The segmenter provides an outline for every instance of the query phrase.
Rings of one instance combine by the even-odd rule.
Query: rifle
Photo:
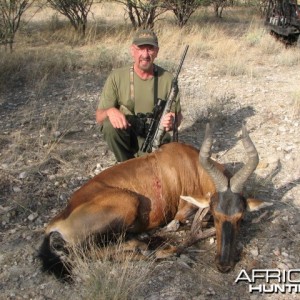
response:
[[[153,110],[153,118],[151,122],[144,142],[141,148],[141,151],[146,152],[150,152],[156,150],[160,145],[163,137],[165,133],[165,130],[161,123],[164,116],[171,111],[172,105],[177,96],[178,92],[178,77],[182,67],[189,46],[187,45],[185,48],[175,75],[172,81],[171,89],[166,101],[159,99]],[[162,103],[165,102],[165,105]]]

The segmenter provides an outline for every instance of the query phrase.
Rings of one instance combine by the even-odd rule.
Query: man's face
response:
[[[134,60],[135,65],[140,69],[144,71],[150,71],[152,67],[154,61],[157,56],[159,50],[160,49],[156,47],[151,45],[142,45],[138,46],[134,44],[131,47],[131,53]]]

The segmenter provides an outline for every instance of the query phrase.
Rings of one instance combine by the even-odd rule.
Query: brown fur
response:
[[[210,178],[198,162],[198,150],[190,146],[177,143],[172,143],[164,146],[159,150],[144,157],[133,159],[107,169],[89,181],[73,194],[66,208],[50,222],[46,230],[46,235],[55,230],[60,232],[64,239],[69,243],[82,241],[87,236],[91,234],[124,229],[130,232],[141,232],[152,229],[169,222],[174,218],[182,222],[195,210],[194,206],[180,199],[180,195],[202,195],[215,192],[215,188]],[[115,228],[110,227],[115,221],[119,225]]]

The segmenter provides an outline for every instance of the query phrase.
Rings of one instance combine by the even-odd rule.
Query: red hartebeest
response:
[[[129,160],[105,170],[89,181],[72,195],[66,208],[51,221],[46,229],[46,235],[39,254],[45,268],[51,267],[54,273],[58,271],[57,266],[61,259],[59,255],[61,246],[57,239],[71,245],[81,243],[91,236],[123,231],[135,233],[143,232],[166,224],[172,220],[183,222],[194,213],[197,207],[210,207],[215,222],[217,242],[216,265],[221,272],[227,272],[235,265],[235,246],[236,236],[240,222],[246,209],[258,209],[265,206],[263,202],[255,199],[245,199],[241,193],[245,182],[255,169],[258,163],[258,154],[244,126],[243,127],[243,144],[248,156],[248,161],[243,168],[231,178],[227,178],[224,174],[222,166],[210,158],[212,139],[210,127],[207,125],[205,136],[200,152],[192,146],[179,143],[171,143],[163,146],[156,151],[146,156]]]

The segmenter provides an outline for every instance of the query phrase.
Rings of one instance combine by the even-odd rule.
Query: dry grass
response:
[[[51,157],[62,163],[67,164],[67,155],[72,155],[73,145],[59,154],[55,153],[63,138],[87,117],[84,114],[85,108],[78,111],[72,107],[72,94],[78,94],[78,88],[73,85],[67,95],[70,100],[65,102],[64,107],[57,107],[55,111],[43,110],[42,96],[51,86],[53,78],[63,78],[85,71],[105,74],[113,68],[129,63],[131,59],[128,50],[133,32],[128,24],[123,24],[123,8],[110,9],[106,6],[98,6],[90,21],[88,31],[84,40],[79,39],[64,19],[48,12],[41,12],[23,26],[17,36],[14,53],[6,52],[4,48],[0,48],[0,90],[3,94],[16,86],[31,87],[32,95],[23,120],[29,132],[33,132],[24,137],[22,126],[9,136],[11,147],[5,147],[1,154],[1,164],[5,163],[16,170],[25,166],[32,169],[46,162]],[[217,21],[212,16],[212,11],[201,10],[194,15],[186,28],[181,29],[175,28],[171,16],[163,20],[155,27],[160,43],[160,53],[157,62],[173,71],[178,62],[184,45],[190,44],[187,61],[210,59],[211,63],[211,76],[259,76],[251,71],[253,62],[263,65],[265,62],[278,65],[300,67],[300,51],[292,48],[287,49],[270,35],[263,26],[263,20],[255,16],[249,9],[228,11],[222,20]],[[130,299],[153,268],[151,261],[132,261],[126,258],[121,262],[110,262],[110,253],[94,262],[83,253],[77,253],[76,265],[78,277],[81,283],[83,299]],[[214,90],[207,90],[210,100],[206,105],[206,116],[223,117],[226,112],[235,109],[234,94],[215,95]],[[183,97],[187,102],[193,99],[201,99],[198,87],[191,87]],[[300,91],[295,91],[293,95],[295,117],[300,115]],[[195,118],[199,115],[196,108],[191,105],[189,115],[195,114]],[[48,167],[42,175],[48,176],[52,169]],[[4,96],[0,93],[0,103],[5,102]],[[95,107],[88,107],[90,113]],[[60,184],[57,174],[56,183]],[[7,143],[3,137],[2,142]],[[42,17],[47,13],[47,18]],[[5,187],[9,185],[4,182]]]
[[[1,47],[0,70],[0,76],[2,87],[12,81],[21,81],[28,83],[84,68],[106,72],[111,69],[129,63],[131,60],[128,49],[133,32],[128,21],[124,23],[124,14],[123,7],[114,6],[113,15],[109,15],[107,11],[112,9],[106,5],[97,5],[90,19],[87,34],[84,40],[80,39],[68,24],[67,20],[48,10],[39,12],[36,14],[28,12],[27,19],[17,36],[14,54],[7,53]],[[174,26],[172,16],[167,15],[155,28],[159,37],[161,48],[158,62],[172,70],[179,57],[181,50],[186,43],[190,45],[189,55],[190,60],[209,57],[215,61],[215,72],[221,75],[235,76],[251,74],[251,61],[259,55],[262,61],[272,61],[281,65],[300,65],[300,54],[294,49],[286,50],[284,46],[271,37],[264,27],[263,21],[248,9],[228,11],[223,20],[216,21],[212,16],[212,12],[206,9],[195,13],[185,28],[179,29]],[[47,14],[47,18],[42,18],[43,14]]]
[[[154,267],[155,262],[154,258],[148,257],[141,258],[141,255],[132,249],[130,250],[124,246],[124,236],[120,236],[115,242],[100,248],[90,240],[85,249],[72,247],[71,251],[72,263],[75,267],[72,272],[76,284],[75,286],[83,299],[133,299],[137,298],[140,292],[140,288],[143,283],[147,281]]]

